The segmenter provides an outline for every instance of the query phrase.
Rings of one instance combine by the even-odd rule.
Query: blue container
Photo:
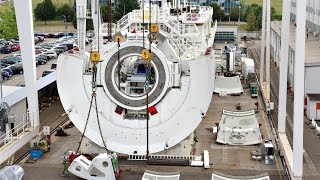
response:
[[[30,149],[30,158],[37,159],[39,159],[42,155],[44,152],[42,149]]]

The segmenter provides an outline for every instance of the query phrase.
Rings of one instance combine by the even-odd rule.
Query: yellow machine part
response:
[[[122,42],[122,37],[120,36],[116,36],[115,38],[115,42]]]
[[[142,52],[142,59],[144,60],[148,60],[150,56],[149,54],[150,54],[149,50],[147,49],[143,49]]]
[[[150,29],[151,33],[157,33],[159,30],[158,24],[156,23],[152,23]]]
[[[100,60],[100,53],[96,51],[92,51],[94,52],[91,52],[90,57],[91,62],[94,63],[98,63]]]

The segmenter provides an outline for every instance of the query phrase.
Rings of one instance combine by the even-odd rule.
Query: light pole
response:
[[[239,3],[239,14],[238,23],[240,27],[240,23],[241,11],[241,7]]]
[[[63,18],[64,16],[64,20],[65,32],[64,34],[66,35],[67,31],[67,16],[66,15],[62,15]]]

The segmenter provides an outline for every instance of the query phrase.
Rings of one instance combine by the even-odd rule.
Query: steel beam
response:
[[[279,99],[278,120],[278,132],[281,133],[285,133],[286,121],[286,113],[287,87],[287,79],[289,48],[289,39],[290,29],[289,31],[290,23],[290,0],[283,0],[282,22],[281,33],[281,52],[280,67],[280,71],[279,92]]]
[[[262,31],[261,29],[262,34],[261,41],[262,39],[261,45],[261,49],[260,66],[260,85],[261,83],[261,86],[264,81],[264,69],[265,53],[265,35],[266,31],[265,33],[266,27],[265,28],[266,24],[266,1],[268,0],[263,0],[263,8],[262,25]]]
[[[86,25],[87,1],[80,0],[76,0],[77,18],[77,27],[78,45],[79,49],[82,53],[85,52],[85,43]]]
[[[25,87],[27,91],[27,96],[28,108],[29,112],[32,117],[33,121],[32,120],[31,124],[34,128],[40,125],[39,116],[38,93],[36,85],[36,67],[35,54],[34,35],[34,31],[32,3],[32,0],[14,0],[14,4],[17,24],[19,34],[19,38],[21,49],[22,63],[23,61],[24,77],[26,86]]]
[[[271,0],[267,0],[267,13],[266,32],[266,88],[265,98],[268,104],[267,105],[269,109],[270,99],[270,37],[271,19]]]
[[[305,94],[304,90],[305,76],[305,52],[306,18],[306,0],[296,0],[297,6],[297,12],[296,21],[297,25],[295,39],[296,39],[295,50],[294,77],[294,115],[293,120],[294,118],[293,129],[293,172],[296,179],[302,179],[303,173],[303,138],[304,116],[304,100]]]

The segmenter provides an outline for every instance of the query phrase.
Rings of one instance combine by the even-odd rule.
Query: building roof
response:
[[[1,99],[2,102],[4,102],[8,103],[9,106],[11,106],[22,100],[27,97],[27,88],[25,87],[7,86],[3,86],[3,95]],[[56,81],[56,72],[52,72],[46,76],[41,78],[36,82],[37,90],[39,90]]]
[[[22,87],[14,86],[7,86],[3,85],[2,88],[2,97],[8,96],[9,95],[15,92],[16,91],[17,91],[21,89],[22,89]]]
[[[307,94],[307,95],[311,101],[316,101],[320,100],[320,94]]]
[[[320,36],[314,36],[313,33],[310,32],[308,36],[308,40],[306,36],[305,57],[305,62],[306,66],[319,65],[320,65]],[[295,50],[295,41],[296,27],[295,27],[293,22],[291,22],[290,27],[290,34],[289,39],[290,43],[290,47],[294,52]],[[282,22],[280,21],[275,21],[271,22],[271,29],[274,31],[281,37],[281,26]]]

